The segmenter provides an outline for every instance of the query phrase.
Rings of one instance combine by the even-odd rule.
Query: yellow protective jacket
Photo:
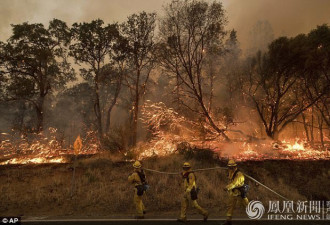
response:
[[[228,190],[230,195],[233,196],[239,196],[241,194],[239,190],[235,188],[243,187],[245,178],[243,173],[235,170],[236,171],[230,172],[229,171],[228,177],[230,181],[230,182],[226,187]],[[236,172],[236,174],[234,173]]]
[[[182,172],[182,174],[184,181],[183,185],[185,193],[186,192],[190,192],[195,186],[196,189],[196,178],[194,174],[194,173],[187,171],[188,172],[184,171],[186,172]],[[188,178],[188,180],[184,175],[187,173],[189,173]]]
[[[142,182],[140,177],[137,172],[132,173],[128,178],[128,181],[133,184],[134,184],[134,186],[142,185]]]

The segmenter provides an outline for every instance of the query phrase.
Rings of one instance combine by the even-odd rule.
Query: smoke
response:
[[[107,23],[117,22],[123,22],[129,15],[140,11],[155,12],[162,15],[162,6],[172,1],[169,0],[83,0],[0,0],[0,40],[3,41],[9,38],[11,34],[11,28],[10,24],[19,24],[27,21],[30,23],[42,23],[47,25],[49,21],[55,18],[65,21],[69,25],[75,22],[89,21],[99,18],[103,20]],[[302,33],[306,33],[317,26],[326,23],[330,23],[330,0],[251,0],[247,1],[241,0],[222,0],[222,1],[227,12],[228,22],[227,30],[236,29],[239,41],[243,50],[247,50],[255,47],[251,40],[251,35],[253,28],[260,21],[266,21],[271,27],[273,38],[285,35],[292,36]],[[122,116],[122,111],[118,110],[112,114],[116,119]],[[257,125],[251,125],[246,128],[248,134],[253,126],[256,130]],[[222,96],[221,89],[219,87],[216,93]],[[251,118],[247,112],[242,118]],[[263,38],[260,42],[263,40],[268,42],[271,40]],[[265,43],[260,43],[259,47],[265,45]],[[245,114],[244,109],[239,112]],[[0,124],[4,124],[3,120],[0,120]],[[205,0],[210,2],[214,0]],[[73,108],[72,111],[78,111]]]
[[[172,0],[157,1],[153,0],[73,0],[59,0],[55,1],[49,0],[1,0],[0,5],[0,40],[6,40],[10,35],[11,29],[10,24],[15,24],[28,21],[32,23],[37,22],[47,24],[51,19],[56,18],[66,21],[69,25],[75,22],[88,21],[99,18],[103,19],[106,22],[124,21],[130,14],[144,10],[149,12],[154,11],[161,13],[162,6]],[[238,37],[243,49],[250,48],[249,44],[250,32],[253,26],[259,21],[269,21],[274,31],[275,38],[283,35],[292,36],[301,33],[306,33],[318,25],[330,22],[329,11],[330,13],[330,1],[326,0],[251,0],[247,1],[241,0],[222,0],[228,16],[228,29],[236,29],[238,32]],[[205,0],[211,2],[212,0]]]
[[[247,1],[237,0],[228,0],[225,6],[228,13],[228,18],[229,22],[228,27],[236,29],[238,32],[238,37],[243,49],[251,48],[249,41],[251,28],[259,21],[268,21],[271,25],[273,29],[275,37],[284,36],[293,36],[302,33],[306,33],[317,26],[326,23],[330,23],[330,19],[329,15],[330,9],[330,1],[326,0],[251,0]]]
[[[0,40],[3,41],[8,39],[11,33],[11,28],[10,24],[16,24],[24,22],[35,23],[42,23],[47,25],[49,21],[55,18],[65,21],[70,25],[75,22],[91,21],[91,20],[100,18],[101,19],[108,23],[117,22],[123,22],[130,14],[142,11],[160,11],[163,4],[161,1],[147,0],[110,0],[59,0],[55,1],[49,0],[1,0],[0,5],[0,33],[1,31]],[[164,1],[169,3],[169,0]]]

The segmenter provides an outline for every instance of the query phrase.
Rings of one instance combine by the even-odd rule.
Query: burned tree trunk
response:
[[[325,147],[324,142],[323,127],[323,120],[322,115],[319,115],[318,118],[318,124],[320,136],[320,139],[322,148],[323,148]]]
[[[135,98],[133,108],[132,128],[132,137],[131,142],[132,140],[132,146],[135,146],[137,141],[137,129],[138,123],[139,105],[140,99],[139,92],[139,88],[140,72],[138,69],[137,74],[137,79],[135,89]]]
[[[107,111],[106,129],[106,132],[109,133],[110,129],[111,114],[112,110],[117,103],[117,100],[120,92],[121,86],[121,79],[120,77],[120,81],[117,85],[115,93],[112,101]]]
[[[37,132],[43,131],[43,122],[44,118],[43,114],[44,116],[43,111],[43,105],[40,105],[35,107],[36,111],[37,119],[37,126],[36,128]]]
[[[94,112],[96,117],[97,123],[97,127],[99,136],[102,137],[103,137],[102,120],[102,116],[100,107],[100,103],[99,90],[98,84],[95,84],[95,95]]]
[[[155,47],[154,36],[156,17],[156,13],[152,13],[140,12],[142,13],[130,15],[127,21],[121,25],[123,35],[127,42],[127,63],[135,73],[134,75],[127,75],[125,80],[130,92],[132,101],[131,111],[131,136],[130,138],[132,146],[135,146],[137,142],[137,134],[139,111],[142,96],[144,96],[147,89],[147,84],[149,80],[149,76],[154,66],[155,57],[154,56],[154,51]]]
[[[198,115],[204,117],[205,121],[210,127],[209,131],[214,131],[228,140],[229,139],[225,132],[215,120],[210,113],[212,106],[213,92],[208,100],[205,96],[209,91],[205,89],[205,74],[206,54],[208,54],[208,50],[215,49],[218,55],[217,51],[222,45],[222,40],[224,37],[224,29],[223,25],[225,22],[224,11],[222,5],[216,2],[210,3],[203,3],[196,1],[186,1],[182,2],[173,2],[165,8],[166,16],[162,19],[160,27],[160,34],[161,41],[159,51],[159,56],[160,62],[165,70],[176,76],[182,86],[182,90],[187,98],[181,100],[180,104]],[[214,81],[211,78],[211,87]],[[207,100],[209,104],[207,107]]]
[[[310,142],[310,140],[308,126],[305,115],[303,112],[302,115],[303,123],[306,135],[307,141]]]

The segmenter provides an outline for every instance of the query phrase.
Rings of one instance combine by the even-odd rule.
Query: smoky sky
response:
[[[47,24],[53,17],[67,22],[69,25],[75,22],[90,21],[93,19],[101,18],[106,22],[123,22],[130,14],[142,11],[162,13],[162,6],[172,0],[55,0],[0,0],[0,40],[4,41],[10,36],[11,30],[10,24],[16,24],[24,22]],[[227,29],[237,29],[239,40],[243,48],[249,47],[249,37],[251,29],[257,21],[263,21],[267,20],[272,26],[275,37],[286,35],[287,36],[293,36],[302,33],[306,33],[317,26],[325,23],[330,24],[330,0],[222,0],[227,13],[228,21]]]

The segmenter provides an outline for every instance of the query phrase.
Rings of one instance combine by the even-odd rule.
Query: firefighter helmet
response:
[[[237,166],[237,165],[235,161],[231,159],[230,161],[229,159],[227,166],[229,167],[233,167]]]
[[[134,168],[138,169],[142,167],[141,163],[139,161],[135,161],[133,165]]]
[[[183,168],[191,168],[191,166],[189,162],[185,162],[183,165]]]

